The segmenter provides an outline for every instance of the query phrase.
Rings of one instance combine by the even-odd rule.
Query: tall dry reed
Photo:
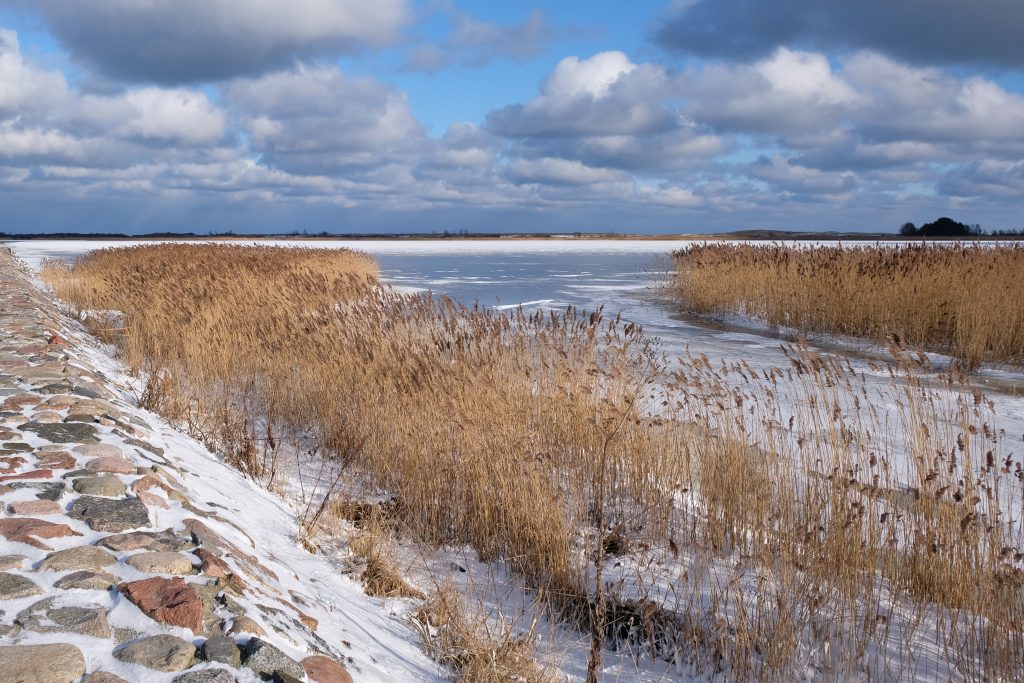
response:
[[[739,314],[761,319],[772,325],[823,333],[866,337],[884,343],[893,336],[910,345],[952,355],[971,368],[986,360],[1019,364],[1024,362],[1024,292],[1014,284],[1024,280],[1024,247],[1019,245],[957,244],[855,247],[823,246],[796,249],[786,245],[710,244],[693,246],[674,253],[674,293],[689,308],[701,314]]]
[[[153,407],[180,420],[249,473],[273,484],[283,450],[325,456],[368,472],[377,486],[397,494],[404,523],[429,541],[472,544],[485,557],[503,557],[531,578],[567,585],[570,581],[569,529],[595,514],[585,505],[598,480],[593,454],[616,446],[606,465],[617,491],[608,505],[665,505],[662,491],[678,478],[678,465],[641,456],[642,451],[660,447],[636,421],[636,398],[659,369],[638,327],[571,310],[558,314],[498,314],[424,296],[409,297],[375,287],[373,262],[352,252],[210,245],[164,245],[92,252],[71,267],[51,264],[44,274],[61,298],[81,309],[118,309],[123,315],[120,343],[129,365],[150,370],[145,398]]]
[[[51,263],[43,276],[73,308],[120,310],[115,336],[129,363],[148,372],[146,400],[268,485],[292,475],[283,463],[289,454],[316,464],[321,492],[329,498],[341,477],[359,479],[394,497],[389,509],[404,533],[429,543],[471,544],[482,558],[505,562],[541,590],[553,611],[617,646],[731,679],[911,680],[925,669],[944,680],[1014,680],[1024,653],[1020,462],[1004,451],[991,404],[949,375],[941,386],[921,383],[912,358],[899,358],[881,394],[844,361],[792,347],[789,366],[768,371],[696,357],[666,363],[637,327],[593,313],[500,313],[422,296],[403,296],[377,286],[372,261],[351,252],[189,245],[96,251],[70,266]],[[507,632],[507,662],[523,660],[524,641]],[[915,650],[922,640],[933,644],[925,657]],[[448,644],[466,650],[462,634]]]

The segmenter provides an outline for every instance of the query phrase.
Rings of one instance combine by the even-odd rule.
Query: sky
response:
[[[409,0],[0,0],[0,232],[265,232],[718,232],[749,229],[893,231],[906,221],[920,224],[945,215],[990,229],[1024,228],[1024,2],[1009,0],[635,0],[631,2]]]

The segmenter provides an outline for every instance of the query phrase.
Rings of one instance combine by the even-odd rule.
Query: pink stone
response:
[[[88,457],[123,457],[123,451],[118,447],[111,444],[85,444],[74,447],[73,451],[78,454]]]
[[[10,513],[22,515],[39,515],[60,514],[63,510],[59,503],[55,501],[39,499],[41,500],[16,501],[9,504]]]
[[[195,589],[179,577],[172,578],[155,577],[148,579],[118,584],[118,590],[150,617],[159,622],[191,629],[197,635],[202,633],[203,627],[202,619],[203,609],[202,601]]]
[[[301,663],[312,683],[353,683],[353,679],[345,667],[334,660],[325,656],[316,655],[305,658]]]
[[[21,473],[22,474],[12,475],[0,476],[0,482],[29,479],[49,479],[53,477],[53,472],[49,469],[42,469]]]
[[[136,493],[146,490],[154,486],[164,487],[164,485],[155,477],[149,474],[146,474],[134,482],[131,486],[131,490]]]
[[[0,469],[4,472],[12,472],[26,463],[26,460],[20,456],[5,456],[0,458]]]
[[[230,566],[222,559],[210,551],[204,548],[199,548],[192,552],[201,560],[200,572],[214,578],[227,578],[232,572]]]
[[[66,524],[58,524],[34,518],[20,518],[0,518],[0,535],[12,541],[22,542],[44,550],[52,550],[51,547],[39,541],[40,538],[52,538],[81,535]]]
[[[75,399],[66,395],[58,395],[45,401],[45,405],[56,410],[66,410],[79,402]]]
[[[36,453],[38,464],[54,470],[68,470],[76,467],[76,460],[66,451],[51,451],[43,453]]]
[[[104,456],[93,459],[85,465],[85,469],[94,472],[105,472],[123,474],[135,474],[136,466],[124,458],[119,456]]]
[[[142,490],[137,493],[137,497],[144,503],[148,505],[152,505],[164,509],[170,509],[167,501],[160,496],[147,490]]]
[[[0,406],[6,410],[18,410],[25,406],[33,406],[40,403],[40,397],[34,394],[29,394],[25,393],[7,397]]]
[[[128,532],[110,535],[98,541],[98,545],[108,548],[115,551],[130,551],[142,549],[147,549],[154,544],[154,539],[152,535],[142,532]]]

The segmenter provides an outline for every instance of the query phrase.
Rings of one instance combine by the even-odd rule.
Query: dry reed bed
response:
[[[365,477],[396,497],[390,513],[402,533],[430,543],[469,544],[485,559],[504,561],[542,591],[548,606],[599,636],[625,639],[651,654],[734,679],[788,680],[811,669],[824,680],[912,672],[915,637],[929,637],[949,677],[964,680],[1014,679],[1024,656],[1020,465],[1004,455],[990,404],[948,380],[948,387],[922,386],[909,359],[894,368],[891,395],[877,402],[851,367],[795,347],[789,367],[768,373],[693,357],[668,365],[635,326],[570,309],[560,314],[497,313],[380,289],[372,260],[352,252],[185,245],[95,251],[71,266],[50,263],[43,276],[74,309],[116,309],[124,314],[114,336],[131,366],[148,371],[147,403],[204,439],[265,485],[282,476],[278,461],[288,451],[328,464],[310,520],[350,504],[335,500],[339,477]],[[523,641],[507,633],[508,661],[523,661]],[[614,589],[617,566],[637,567],[637,578]],[[461,663],[465,680],[487,680],[471,664]],[[451,642],[466,649],[468,636],[460,626]],[[802,397],[794,406],[779,399],[785,393]],[[398,582],[381,567],[374,575]],[[901,437],[890,439],[894,419]]]
[[[860,336],[884,343],[893,336],[910,345],[952,355],[971,368],[986,360],[1018,364],[1024,362],[1024,291],[1013,285],[1024,280],[1024,248],[1020,245],[923,245],[858,247],[828,246],[797,248],[782,245],[710,244],[690,247],[674,253],[674,293],[689,309],[702,314],[741,314],[761,319],[772,325],[830,334]]]

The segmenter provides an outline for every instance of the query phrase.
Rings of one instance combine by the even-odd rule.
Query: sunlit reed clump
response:
[[[1018,245],[882,245],[867,247],[819,246],[798,249],[787,245],[704,244],[674,252],[674,294],[690,309],[700,314],[740,314],[801,331],[864,337],[884,343],[894,338],[905,344],[955,356],[968,368],[987,360],[1017,364],[1024,363],[1024,291],[1014,283],[1024,282],[1024,248]]]

